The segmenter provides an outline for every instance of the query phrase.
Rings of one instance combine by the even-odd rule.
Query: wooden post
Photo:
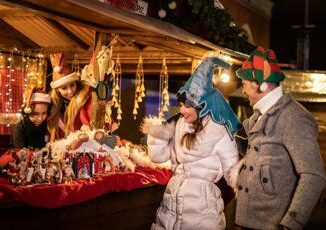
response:
[[[100,128],[104,128],[105,124],[105,107],[106,101],[99,100],[97,96],[95,91],[93,91],[92,94],[92,107],[93,105],[92,113],[92,117],[91,121],[93,126],[98,129]],[[100,51],[102,46],[105,45],[109,45],[110,41],[110,34],[106,33],[98,32],[96,30],[95,34],[95,38],[94,55],[95,56],[94,63],[94,72],[95,78],[98,83],[99,79],[99,68],[96,60],[96,56],[99,51]]]

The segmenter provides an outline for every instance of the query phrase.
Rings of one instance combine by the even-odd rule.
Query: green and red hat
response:
[[[274,51],[269,49],[265,51],[262,47],[258,47],[243,64],[241,68],[236,71],[236,75],[240,78],[245,80],[254,81],[258,82],[260,84],[264,82],[268,82],[277,83],[284,80],[285,76],[283,72],[280,70],[278,62]]]

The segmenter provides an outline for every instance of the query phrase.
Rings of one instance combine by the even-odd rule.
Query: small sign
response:
[[[146,16],[148,11],[148,3],[144,1],[140,0],[138,0],[137,7],[135,13],[140,14]]]
[[[138,14],[146,16],[148,11],[148,3],[144,1],[140,0],[99,0],[99,1],[110,4],[112,6],[116,8],[118,8],[130,11],[135,13]]]

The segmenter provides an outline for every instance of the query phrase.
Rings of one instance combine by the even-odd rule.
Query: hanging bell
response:
[[[117,116],[117,120],[120,121],[122,118],[121,114],[118,114]]]
[[[142,102],[142,98],[141,95],[139,95],[137,100],[138,102]]]
[[[114,88],[115,90],[119,91],[119,89],[120,89],[118,84],[116,84]]]
[[[137,112],[137,108],[135,106],[133,110],[133,115],[137,115],[138,113]]]
[[[115,108],[118,108],[119,106],[119,104],[117,100],[114,105]]]
[[[166,95],[167,93],[168,95],[168,90],[166,86],[165,88],[164,88],[162,93]]]
[[[141,88],[141,91],[144,91],[145,89],[144,82],[142,82],[141,86],[140,90]]]
[[[138,102],[135,100],[134,106],[137,110],[139,107]]]
[[[117,103],[117,99],[115,95],[112,99],[112,104],[113,104]]]
[[[119,105],[117,112],[117,114],[122,114],[122,111],[120,106]]]
[[[165,103],[163,106],[163,109],[161,109],[165,112],[169,111],[168,110],[168,107]]]
[[[145,91],[142,91],[140,97],[145,97],[146,96]]]

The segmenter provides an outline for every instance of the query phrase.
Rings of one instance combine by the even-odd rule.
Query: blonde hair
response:
[[[64,116],[64,122],[65,126],[64,135],[67,136],[73,129],[74,122],[81,109],[90,97],[90,88],[86,85],[77,81],[77,87],[75,96],[71,99],[65,111]],[[61,115],[61,109],[63,105],[63,98],[57,90],[58,89],[52,89],[50,94],[52,102],[52,107],[48,122],[48,127],[50,135],[50,141],[54,141],[56,138],[56,134],[58,130],[59,119]]]

